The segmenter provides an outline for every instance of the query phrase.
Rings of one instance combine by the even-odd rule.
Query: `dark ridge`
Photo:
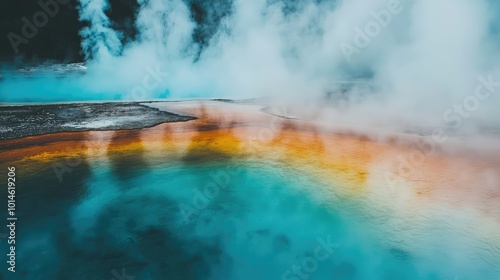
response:
[[[33,16],[38,13],[43,12],[43,10],[38,1],[28,0],[2,0],[0,3],[0,11],[2,12],[0,18],[0,61],[11,62],[15,62],[18,64],[37,64],[50,61],[69,62],[75,62],[82,61],[83,57],[81,52],[79,31],[83,28],[84,24],[80,22],[77,8],[78,4],[78,0],[71,0],[66,4],[57,4],[58,9],[53,9],[54,13],[51,15],[44,13],[48,19],[45,25],[38,28],[32,38],[26,38],[22,31],[25,24],[23,17],[33,24]],[[11,33],[27,39],[26,43],[18,44],[17,49],[11,43],[12,40],[8,37]],[[44,0],[42,2],[46,3],[51,1]]]
[[[23,35],[24,18],[33,23],[33,15],[44,11],[37,0],[1,0],[0,5],[0,62],[12,63],[18,66],[35,65],[46,63],[70,63],[84,61],[85,57],[81,45],[80,33],[83,28],[89,25],[89,22],[80,22],[78,9],[79,5],[79,0],[70,0],[65,4],[60,4],[55,0],[42,0],[43,3],[58,3],[58,11],[51,15],[47,15],[47,23],[38,28],[35,35],[30,39]],[[232,10],[232,0],[183,0],[191,12],[191,18],[197,23],[192,36],[194,43],[199,45],[199,55],[218,31],[222,19],[230,14]],[[122,35],[120,39],[124,45],[137,40],[139,33],[135,24],[139,8],[138,0],[109,0],[109,8],[106,13],[110,20],[112,28]],[[8,35],[12,33],[27,39],[27,43],[21,43],[14,47]]]

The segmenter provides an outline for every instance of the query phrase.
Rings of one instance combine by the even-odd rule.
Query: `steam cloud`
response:
[[[105,15],[105,10],[108,9],[108,4],[107,0],[80,0],[81,5],[80,8],[80,20],[90,21],[90,27],[86,27],[80,32],[83,39],[82,44],[87,58],[95,57],[99,59],[103,57],[108,57],[111,55],[115,55],[119,54],[121,47],[121,43],[119,39],[120,35],[112,29],[110,27],[110,19]]]
[[[85,76],[62,78],[7,79],[0,86],[3,100],[65,100],[112,99],[116,100],[201,97],[205,98],[246,98],[265,97],[278,103],[295,104],[313,104],[314,109],[322,104],[328,92],[334,91],[341,81],[363,81],[371,85],[367,88],[360,88],[358,83],[348,91],[344,110],[325,113],[325,117],[360,121],[373,120],[382,121],[396,118],[401,121],[428,125],[456,125],[458,117],[482,126],[498,125],[494,112],[500,100],[495,90],[500,89],[495,81],[500,80],[499,52],[495,47],[499,40],[498,4],[491,0],[442,0],[436,1],[360,0],[338,1],[304,0],[299,1],[283,0],[217,0],[200,2],[204,11],[204,22],[197,24],[189,7],[190,1],[174,0],[137,0],[140,7],[134,22],[138,32],[136,40],[122,44],[122,34],[112,28],[112,23],[105,12],[110,6],[106,0],[80,0],[80,19],[91,24],[81,32],[83,49],[86,53],[88,70]],[[471,98],[483,80],[490,80],[488,96],[475,104]],[[459,111],[455,104],[466,108]],[[203,39],[195,40],[200,33]]]

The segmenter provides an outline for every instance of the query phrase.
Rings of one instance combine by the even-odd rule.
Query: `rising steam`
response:
[[[349,110],[325,114],[330,118],[340,118],[348,116],[357,120],[389,120],[394,119],[436,125],[452,125],[458,116],[464,119],[472,119],[481,126],[496,125],[495,111],[500,100],[494,91],[477,105],[466,98],[474,95],[482,80],[491,80],[490,88],[500,89],[495,81],[500,80],[500,53],[496,48],[500,26],[496,12],[498,3],[487,0],[441,0],[437,1],[359,0],[331,1],[309,0],[294,1],[288,0],[226,0],[200,1],[205,14],[202,21],[196,21],[189,5],[195,0],[138,0],[139,9],[134,20],[138,35],[134,41],[121,40],[123,35],[112,29],[113,24],[105,13],[110,7],[106,0],[80,0],[80,18],[89,24],[81,33],[88,69],[86,75],[66,78],[33,78],[29,80],[8,79],[1,84],[2,100],[131,100],[163,98],[252,98],[265,97],[279,103],[296,104],[315,103],[322,104],[328,96],[335,98],[341,81],[354,81],[354,86],[340,91]],[[466,117],[456,108],[456,104],[472,108]],[[362,90],[357,85],[361,81],[370,85]],[[14,90],[19,94],[11,95]]]

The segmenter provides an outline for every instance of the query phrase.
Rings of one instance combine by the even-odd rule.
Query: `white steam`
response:
[[[110,21],[105,12],[108,8],[108,0],[80,0],[80,19],[86,21],[90,22],[90,26],[85,28],[81,31],[82,41],[82,46],[86,54],[86,58],[93,58],[97,59],[106,58],[112,55],[117,55],[120,51],[121,47],[120,36],[117,32],[110,28]]]
[[[499,24],[495,12],[498,5],[489,0],[422,0],[418,1],[396,0],[293,1],[287,0],[233,0],[227,12],[222,14],[220,9],[228,9],[221,0],[202,3],[207,15],[223,14],[222,20],[211,22],[215,34],[207,36],[205,44],[196,41],[193,36],[199,26],[194,20],[186,0],[138,0],[139,6],[135,22],[138,33],[137,39],[124,45],[120,41],[122,35],[111,28],[112,24],[104,12],[109,8],[107,0],[80,0],[80,17],[91,25],[82,31],[83,46],[87,59],[88,71],[86,76],[68,79],[56,86],[34,87],[42,81],[14,82],[19,93],[16,97],[29,99],[35,87],[41,94],[34,99],[51,99],[43,94],[61,99],[118,99],[127,100],[198,97],[215,98],[243,98],[266,97],[279,103],[304,105],[315,104],[324,105],[327,93],[337,87],[339,81],[362,79],[370,84],[369,90],[360,90],[355,86],[342,95],[348,107],[323,114],[329,118],[344,118],[363,122],[389,122],[394,119],[404,123],[417,123],[421,125],[462,126],[491,126],[500,124],[495,112],[500,100],[494,90],[477,104],[471,99],[480,83],[479,77],[492,80],[494,89],[500,91],[496,81],[500,81],[500,52],[497,48]],[[68,94],[60,84],[79,89]],[[464,114],[457,109],[456,104],[463,106],[468,105]],[[12,88],[9,83],[3,84],[3,90]]]

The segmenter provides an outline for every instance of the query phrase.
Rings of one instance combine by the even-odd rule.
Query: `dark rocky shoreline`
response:
[[[195,117],[189,116],[184,116],[159,110],[154,108],[143,105],[139,102],[108,102],[106,103],[82,103],[60,104],[22,105],[8,106],[0,105],[0,140],[16,139],[28,136],[33,136],[61,132],[73,132],[99,130],[109,130],[136,129],[152,127],[162,123],[173,122],[182,122],[196,119]]]

